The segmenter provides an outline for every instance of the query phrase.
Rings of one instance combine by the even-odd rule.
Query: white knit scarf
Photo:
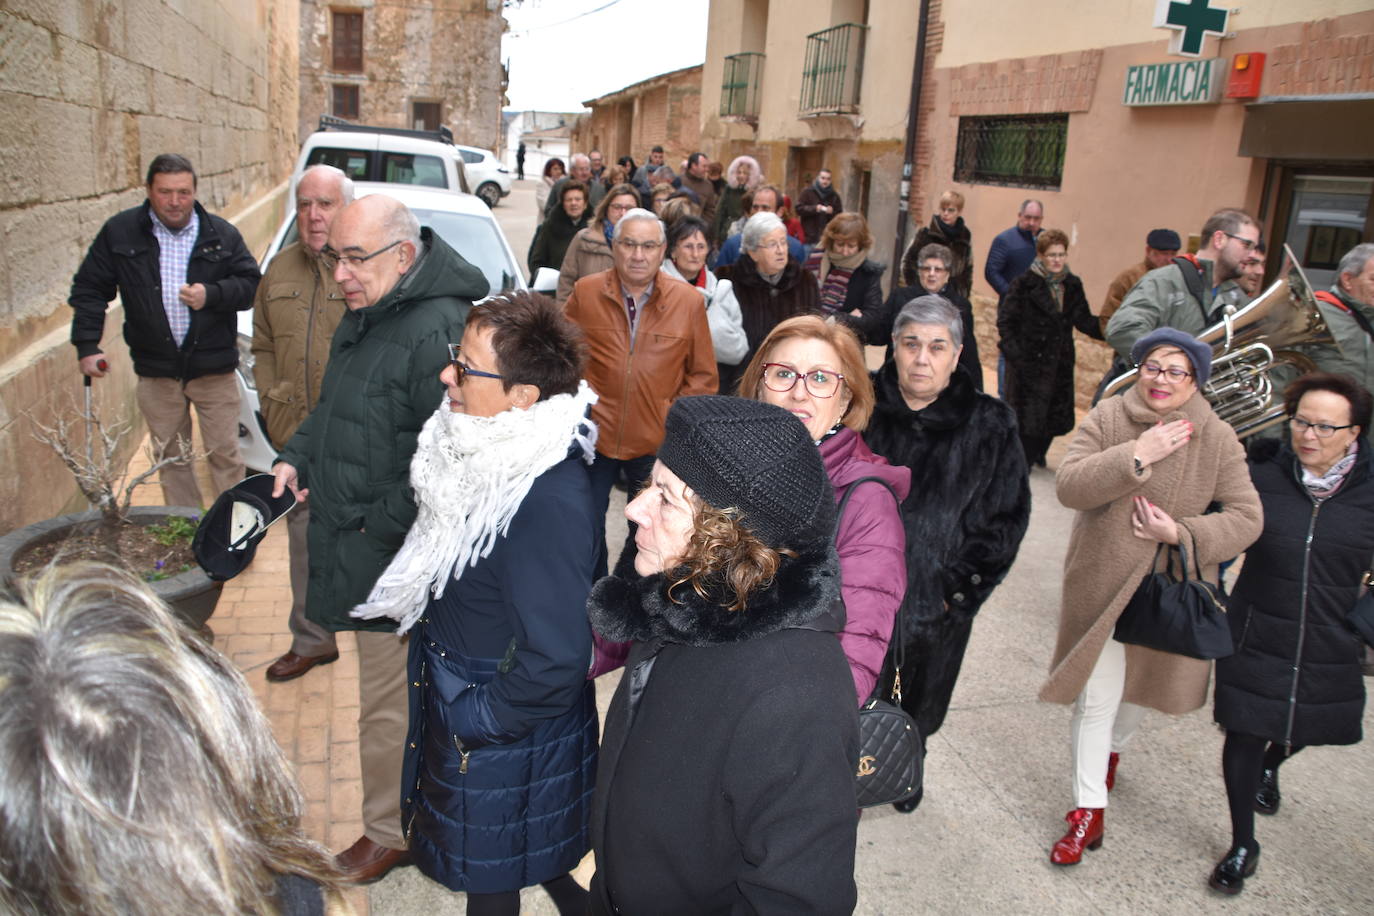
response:
[[[371,590],[367,601],[350,612],[356,618],[390,617],[399,621],[398,634],[404,634],[422,614],[431,594],[437,598],[443,594],[451,571],[453,580],[490,553],[498,536],[503,536],[536,477],[567,457],[571,444],[577,443],[587,464],[593,461],[597,427],[585,416],[598,397],[584,380],[575,394],[556,395],[525,409],[512,408],[492,417],[476,417],[450,411],[447,397],[421,430],[410,470],[410,481],[420,510],[401,548]]]

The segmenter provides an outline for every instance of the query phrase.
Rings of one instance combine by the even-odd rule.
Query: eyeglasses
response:
[[[461,345],[450,343],[448,345],[449,361],[455,373],[455,385],[461,385],[467,376],[503,380],[504,376],[470,368],[460,359]]]
[[[805,390],[815,398],[828,398],[834,396],[844,379],[844,375],[820,369],[816,369],[803,375],[793,367],[784,364],[772,363],[764,363],[763,383],[771,390],[780,393],[792,391],[795,387],[798,380],[802,380]]]
[[[636,249],[638,249],[647,255],[657,251],[664,243],[655,240],[651,241],[637,242],[622,238],[616,240],[615,244],[620,247],[632,253]]]
[[[1154,363],[1146,363],[1138,367],[1144,377],[1151,379],[1158,379],[1164,375],[1169,383],[1180,383],[1194,374],[1177,367],[1166,368]]]
[[[766,250],[776,252],[787,250],[787,244],[785,240],[777,240],[779,241],[765,242],[760,243],[754,250]]]
[[[636,204],[628,204],[612,203],[607,206],[607,212],[625,212],[636,207]]]
[[[948,268],[942,265],[925,265],[920,267],[919,270],[922,273],[942,274],[950,272]]]
[[[1238,241],[1246,251],[1253,251],[1257,245],[1256,241],[1227,232],[1226,235],[1231,239]]]
[[[1339,426],[1321,423],[1312,423],[1294,416],[1290,420],[1296,433],[1300,436],[1304,434],[1309,430],[1313,431],[1318,438],[1326,439],[1331,437],[1336,431],[1352,428],[1356,424],[1348,424]]]
[[[349,270],[354,270],[364,263],[401,244],[406,239],[399,239],[379,249],[365,255],[348,255],[342,254],[328,246],[324,247],[320,252],[320,256],[326,267],[332,271],[341,263]]]

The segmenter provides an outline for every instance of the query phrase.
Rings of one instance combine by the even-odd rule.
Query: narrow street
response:
[[[1073,515],[1055,499],[1053,473],[1038,469],[1031,477],[1034,507],[1030,528],[1012,572],[979,615],[946,725],[929,743],[925,800],[913,815],[880,808],[865,812],[860,825],[856,873],[860,914],[965,913],[1374,913],[1374,792],[1374,760],[1366,746],[1313,748],[1284,768],[1282,812],[1256,824],[1263,855],[1258,872],[1239,898],[1225,899],[1207,889],[1206,876],[1228,846],[1229,828],[1220,770],[1221,735],[1206,708],[1186,717],[1149,716],[1123,758],[1102,847],[1074,868],[1059,869],[1048,863],[1048,848],[1064,831],[1063,815],[1070,807],[1069,708],[1045,705],[1035,698],[1054,643],[1063,556]],[[262,671],[287,645],[286,531],[278,525],[265,540],[252,569],[228,585],[212,624],[218,645],[243,669],[300,774],[309,804],[307,829],[334,850],[342,849],[358,834],[357,673],[351,638],[341,638],[342,660],[290,683],[268,685]],[[460,912],[462,899],[407,867],[350,896],[360,910],[383,916]],[[534,227],[533,182],[526,181],[495,210],[522,262]],[[556,911],[541,890],[524,890],[525,913],[550,914]],[[623,537],[623,494],[614,493],[608,520],[614,537]],[[597,682],[603,709],[618,680],[613,674]],[[575,875],[584,882],[591,876],[590,857]],[[1049,455],[1052,469],[1064,449],[1062,438]],[[1373,707],[1365,712],[1366,731],[1374,727]]]

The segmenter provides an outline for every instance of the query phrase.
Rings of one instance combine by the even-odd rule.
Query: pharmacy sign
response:
[[[1131,66],[1127,70],[1122,102],[1126,106],[1149,106],[1214,104],[1221,101],[1225,89],[1226,59],[1221,57],[1204,60],[1183,60],[1164,63]]]
[[[1156,0],[1156,9],[1153,24],[1155,28],[1167,28],[1173,30],[1168,52],[1173,55],[1194,58],[1201,56],[1205,36],[1209,34],[1224,38],[1230,10],[1210,7],[1211,0]]]

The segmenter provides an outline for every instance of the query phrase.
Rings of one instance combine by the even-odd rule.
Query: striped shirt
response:
[[[163,224],[154,211],[150,210],[153,234],[160,246],[160,270],[161,290],[163,305],[173,337],[179,347],[183,344],[188,333],[190,324],[190,309],[179,301],[179,289],[186,283],[188,266],[198,235],[198,215],[194,210],[186,226],[179,230],[172,230]]]

